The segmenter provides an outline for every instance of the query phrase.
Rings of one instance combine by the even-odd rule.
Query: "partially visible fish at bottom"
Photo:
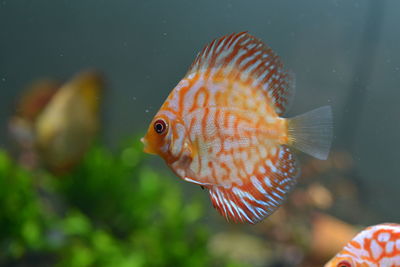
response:
[[[362,231],[346,244],[342,251],[341,251],[324,266],[327,267],[400,267],[400,224],[386,223],[375,225],[376,226],[371,226]]]

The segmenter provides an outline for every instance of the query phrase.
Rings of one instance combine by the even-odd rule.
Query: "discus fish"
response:
[[[301,150],[321,159],[326,159],[330,148],[332,133],[332,115],[330,107],[326,106],[291,119],[286,119],[281,117],[289,107],[294,93],[294,74],[283,69],[283,64],[275,53],[258,39],[247,33],[243,32],[222,37],[213,41],[200,52],[184,77],[172,91],[152,121],[145,136],[142,140],[145,146],[144,151],[151,154],[157,154],[162,157],[175,174],[184,180],[208,189],[213,205],[228,221],[254,223],[261,221],[275,211],[281,204],[299,176],[299,168],[290,146]]]
[[[372,226],[367,228],[354,237],[336,256],[325,265],[325,267],[400,267],[400,224],[386,224],[388,223]]]

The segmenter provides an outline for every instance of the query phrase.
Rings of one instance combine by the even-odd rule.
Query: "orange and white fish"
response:
[[[400,224],[390,224],[386,223],[373,226],[367,228],[354,237],[336,256],[325,265],[325,267],[400,267]]]
[[[286,119],[281,117],[287,109],[294,94],[294,74],[286,71],[277,55],[258,39],[245,32],[225,36],[210,43],[198,55],[185,76],[172,91],[152,121],[144,138],[145,152],[160,155],[177,175],[184,180],[201,186],[208,189],[214,206],[226,219],[236,222],[257,223],[273,213],[281,204],[295,183],[299,174],[298,166],[290,146],[301,150],[321,159],[326,159],[329,152],[332,135],[332,118],[330,106],[323,107],[294,118]]]

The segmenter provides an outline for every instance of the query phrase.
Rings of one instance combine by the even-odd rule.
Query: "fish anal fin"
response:
[[[218,211],[222,215],[229,221],[255,224],[269,216],[281,205],[296,182],[299,172],[295,157],[288,147],[284,146],[280,146],[276,157],[264,159],[258,164],[257,168],[241,185],[233,184],[229,187],[215,185],[209,188],[210,197],[214,206]]]

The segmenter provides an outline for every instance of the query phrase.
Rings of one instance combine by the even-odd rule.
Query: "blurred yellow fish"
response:
[[[295,183],[299,174],[299,169],[290,146],[303,151],[320,159],[326,159],[330,148],[332,133],[332,117],[330,107],[326,106],[288,120],[281,117],[289,107],[294,91],[294,74],[285,70],[277,55],[261,41],[247,33],[230,34],[215,40],[205,47],[198,55],[186,75],[172,91],[152,121],[145,136],[142,140],[145,145],[145,152],[160,155],[178,176],[187,181],[208,189],[214,206],[226,219],[238,222],[256,223],[267,217],[279,207]]]
[[[79,74],[61,87],[38,117],[35,124],[36,144],[41,158],[49,168],[56,171],[60,171],[68,169],[79,161],[90,144],[96,133],[99,127],[99,109],[101,93],[103,86],[103,81],[102,76],[97,73],[92,71],[87,71]]]

